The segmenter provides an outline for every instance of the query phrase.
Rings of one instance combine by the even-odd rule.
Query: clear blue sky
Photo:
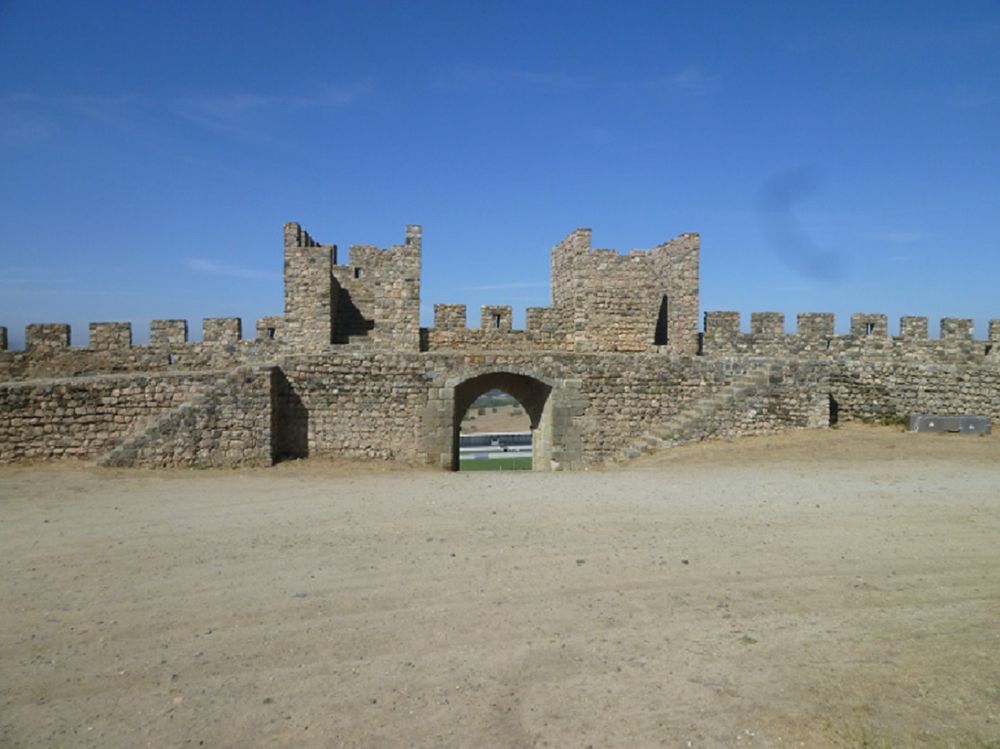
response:
[[[62,2],[0,0],[0,321],[20,347],[25,322],[69,321],[82,345],[89,320],[133,320],[136,341],[146,340],[148,319],[186,317],[199,338],[201,317],[239,315],[250,332],[257,317],[281,312],[282,223],[296,219],[322,242],[391,244],[402,240],[407,222],[424,225],[423,308],[427,325],[435,302],[466,302],[475,320],[480,303],[512,304],[519,322],[525,306],[548,304],[549,247],[577,226],[592,226],[597,247],[649,247],[686,230],[702,233],[702,308],[777,311],[835,311],[842,331],[852,311],[886,312],[894,332],[901,314],[940,316],[975,317],[979,337],[1000,306],[1000,3],[988,2],[428,2]]]

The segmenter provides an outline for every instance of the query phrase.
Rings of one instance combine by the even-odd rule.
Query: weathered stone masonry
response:
[[[73,347],[68,324],[29,324],[25,351],[8,351],[6,329],[0,327],[0,462],[70,458],[96,460],[110,465],[179,466],[266,465],[283,458],[319,455],[457,465],[457,427],[466,408],[479,394],[498,386],[519,398],[532,421],[536,469],[581,468],[688,441],[829,425],[832,419],[899,419],[912,412],[975,413],[1000,418],[1000,320],[990,321],[989,341],[973,341],[971,320],[947,318],[940,323],[940,338],[930,339],[927,318],[903,317],[899,336],[890,336],[886,316],[872,312],[853,315],[849,335],[835,335],[832,313],[803,313],[791,335],[780,313],[753,313],[749,333],[742,333],[739,312],[708,312],[699,332],[699,238],[695,233],[627,254],[592,248],[590,230],[576,230],[552,249],[552,306],[527,309],[525,330],[514,330],[510,305],[483,306],[478,328],[467,328],[465,305],[435,304],[433,327],[420,328],[421,227],[407,226],[404,242],[385,249],[364,245],[350,246],[348,262],[340,264],[336,245],[318,243],[296,223],[284,228],[284,313],[258,319],[254,338],[245,340],[239,318],[204,319],[202,341],[191,342],[187,320],[153,320],[147,345],[134,345],[129,322],[91,323],[87,347]]]

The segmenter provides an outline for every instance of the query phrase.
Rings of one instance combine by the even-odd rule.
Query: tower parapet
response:
[[[332,341],[335,311],[333,303],[336,285],[331,272],[331,267],[336,261],[337,246],[318,244],[297,222],[284,225],[284,284],[285,312],[281,327],[281,339],[304,348],[313,348],[329,345]]]
[[[698,275],[699,271],[700,239],[697,233],[687,233],[647,250],[634,250],[624,255],[613,250],[591,249],[591,229],[576,229],[552,249],[552,295],[554,305],[567,321],[573,349],[579,351],[645,351],[659,346],[678,353],[693,353],[697,347],[697,328],[699,301]]]

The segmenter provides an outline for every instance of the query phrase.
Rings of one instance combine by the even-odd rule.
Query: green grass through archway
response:
[[[460,460],[460,470],[465,471],[491,471],[532,470],[532,457],[511,457],[509,458],[481,459]]]

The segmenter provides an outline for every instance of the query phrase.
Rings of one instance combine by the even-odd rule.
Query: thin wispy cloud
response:
[[[0,143],[11,145],[21,145],[48,138],[53,132],[53,127],[45,118],[31,112],[21,110],[4,102],[0,102]]]
[[[970,85],[962,85],[955,88],[946,98],[947,103],[953,108],[963,110],[977,110],[986,108],[997,103],[1000,99],[995,91]]]
[[[439,91],[489,89],[509,87],[524,87],[554,90],[580,90],[590,87],[596,83],[595,79],[587,77],[568,74],[560,71],[543,71],[493,68],[474,66],[458,66],[437,72],[431,83],[431,88]]]
[[[919,241],[927,237],[924,233],[913,231],[900,231],[885,231],[865,232],[858,235],[862,239],[873,241],[897,244],[905,244]]]
[[[231,131],[263,116],[277,114],[283,111],[295,110],[299,111],[341,108],[354,104],[373,90],[369,83],[355,83],[349,85],[327,86],[309,95],[272,95],[253,92],[191,95],[175,99],[170,102],[170,108],[175,114],[196,124],[213,129]]]
[[[577,135],[584,142],[593,145],[607,145],[615,140],[613,133],[607,129],[599,126],[592,126],[581,129]]]
[[[484,285],[479,285],[460,287],[463,291],[488,291],[517,289],[536,288],[548,287],[548,282],[524,281],[512,282]]]
[[[318,111],[348,107],[372,92],[372,87],[368,82],[324,86],[309,94],[277,95],[253,92],[210,94],[195,93],[159,99],[148,95],[135,93],[44,95],[16,93],[0,97],[0,143],[17,144],[55,137],[73,128],[81,121],[96,123],[119,130],[147,135],[155,124],[160,124],[164,116],[177,117],[205,129],[264,140],[271,139],[261,130],[284,112]]]
[[[687,65],[668,77],[667,81],[673,88],[690,94],[703,95],[709,92],[714,86],[716,82],[716,77],[707,73],[700,65]]]
[[[717,76],[710,74],[701,65],[689,64],[670,73],[651,78],[626,80],[600,76],[570,74],[560,71],[544,71],[521,69],[490,68],[473,66],[458,66],[439,72],[431,82],[432,89],[443,91],[488,90],[502,88],[516,88],[571,92],[600,90],[639,91],[671,91],[694,95],[702,95],[710,92],[717,85]]]
[[[81,121],[93,122],[121,130],[137,130],[141,128],[141,123],[152,116],[152,103],[147,97],[136,95],[44,95],[17,93],[0,97],[0,142],[16,144],[47,140],[74,127]]]
[[[147,291],[137,291],[121,290],[109,291],[94,287],[86,288],[58,287],[40,287],[4,290],[5,297],[16,298],[23,297],[28,300],[42,296],[64,297],[71,296],[76,296],[86,299],[97,299],[103,301],[116,298],[135,299],[148,299],[149,295]]]
[[[232,278],[255,279],[264,279],[271,280],[280,278],[280,274],[252,268],[216,262],[211,260],[200,258],[192,258],[185,261],[186,268],[199,273],[223,276]]]

